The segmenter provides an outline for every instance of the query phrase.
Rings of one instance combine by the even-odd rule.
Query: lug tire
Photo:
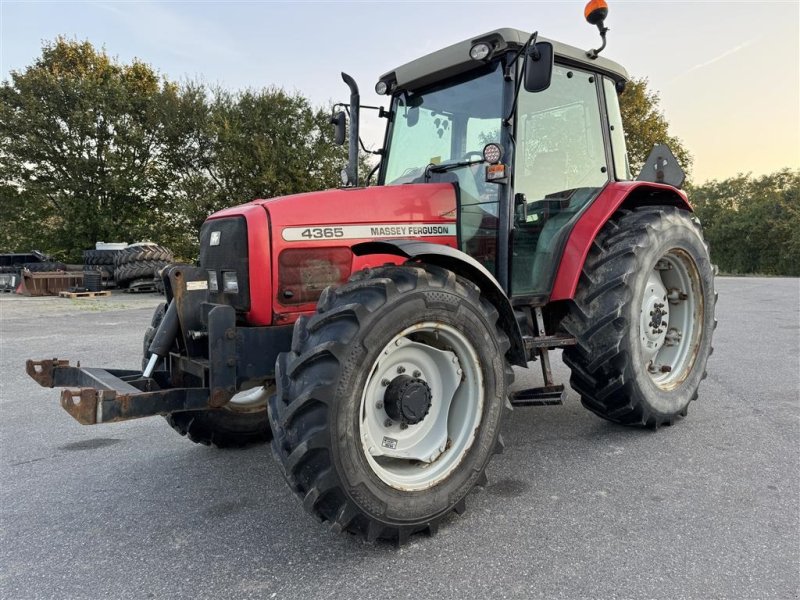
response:
[[[114,261],[115,266],[120,267],[124,265],[132,263],[151,262],[159,262],[168,263],[173,262],[174,258],[172,252],[167,248],[154,244],[141,244],[130,246],[122,250],[117,251]]]
[[[170,426],[181,435],[198,444],[211,445],[221,448],[239,448],[267,442],[272,438],[267,416],[266,404],[262,410],[239,412],[227,408],[205,411],[185,411],[172,413],[164,416]],[[151,323],[144,335],[142,369],[146,367],[149,355],[148,349],[166,311],[166,303],[161,303],[154,312]],[[156,366],[156,370],[164,368],[163,361],[159,361]]]
[[[123,283],[139,279],[152,279],[157,277],[159,271],[169,264],[168,262],[147,260],[145,261],[129,262],[115,268],[114,275],[115,280],[119,283]]]
[[[113,266],[115,262],[115,257],[118,251],[116,250],[84,250],[84,264],[90,266],[105,265],[109,265]]]
[[[174,430],[196,443],[208,446],[212,445],[221,448],[240,448],[267,442],[272,438],[267,416],[266,406],[261,410],[254,412],[238,412],[224,408],[216,410],[176,412],[166,416],[167,421]]]
[[[587,409],[606,420],[625,425],[639,425],[656,428],[662,425],[672,425],[678,416],[687,416],[689,402],[697,398],[699,385],[706,375],[706,362],[713,351],[712,337],[716,324],[714,312],[717,297],[714,288],[714,269],[699,223],[687,212],[674,207],[652,206],[617,213],[602,229],[588,254],[570,311],[561,324],[564,329],[578,340],[577,344],[563,350],[563,360],[572,372],[570,383]],[[695,359],[687,359],[683,377],[668,389],[655,384],[645,365],[639,328],[642,302],[650,273],[666,252],[679,252],[690,259],[696,269],[699,305],[692,323],[700,327],[698,337],[691,345]]]
[[[466,497],[475,485],[485,485],[485,469],[492,455],[502,449],[500,430],[503,414],[510,409],[506,393],[514,375],[505,356],[510,346],[509,338],[497,325],[498,313],[472,283],[438,267],[410,263],[403,266],[389,266],[357,272],[344,286],[324,290],[314,317],[301,317],[296,323],[290,352],[279,355],[276,371],[277,394],[269,400],[269,417],[273,432],[273,453],[288,483],[307,511],[320,521],[329,523],[333,531],[346,531],[372,542],[382,538],[402,546],[414,532],[435,533],[441,520],[452,511],[462,514]],[[359,416],[363,390],[384,347],[396,334],[422,321],[440,323],[459,330],[476,350],[483,386],[483,408],[474,439],[455,468],[429,489],[407,491],[390,486],[379,477],[367,461],[359,434]]]

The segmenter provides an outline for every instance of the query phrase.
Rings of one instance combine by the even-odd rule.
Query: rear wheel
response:
[[[587,257],[571,311],[562,324],[578,341],[578,345],[563,350],[563,359],[572,371],[571,385],[580,395],[584,406],[602,418],[619,423],[654,427],[673,423],[677,416],[686,416],[690,401],[696,399],[699,385],[706,375],[705,367],[712,350],[716,296],[714,289],[714,270],[698,223],[686,212],[673,207],[645,207],[619,213],[601,231]]]
[[[235,394],[227,406],[214,410],[174,412],[164,417],[174,430],[196,443],[224,448],[242,447],[269,441],[272,437],[267,417],[267,401],[270,395],[274,393],[274,385],[270,384]],[[155,310],[149,327],[146,331],[143,341],[143,350],[142,369],[147,366],[149,355],[149,347],[162,320],[166,311],[166,304],[162,303]],[[162,360],[156,364],[156,370],[165,368]]]
[[[465,497],[474,486],[485,481],[484,470],[494,451],[499,448],[499,429],[506,402],[506,389],[514,375],[504,357],[511,343],[497,325],[498,313],[473,284],[444,269],[421,265],[386,266],[358,273],[343,287],[325,290],[314,317],[300,319],[295,326],[291,352],[279,355],[277,375],[278,394],[270,400],[269,416],[273,432],[273,451],[291,488],[301,499],[306,510],[338,531],[344,530],[372,541],[380,538],[402,543],[416,531],[435,531],[441,519],[452,510],[463,512]]]

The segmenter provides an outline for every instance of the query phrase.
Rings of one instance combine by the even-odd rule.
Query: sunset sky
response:
[[[3,78],[35,61],[43,42],[59,35],[87,40],[125,61],[137,56],[172,79],[198,78],[233,89],[274,85],[301,92],[317,104],[348,98],[339,71],[353,74],[361,87],[363,103],[374,104],[386,99],[374,96],[373,87],[380,73],[439,48],[499,27],[512,26],[587,49],[598,42],[597,30],[583,21],[583,2],[394,2],[390,3],[300,2],[18,2],[0,0],[0,72]],[[625,65],[633,76],[648,76],[652,88],[660,92],[663,108],[674,134],[681,138],[694,156],[693,180],[698,183],[748,172],[763,174],[783,167],[800,168],[800,2],[630,2],[610,0],[609,43],[605,55]],[[366,121],[363,134],[373,146],[382,143],[382,122]]]

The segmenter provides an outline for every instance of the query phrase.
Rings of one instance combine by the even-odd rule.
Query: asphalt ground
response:
[[[719,278],[718,327],[707,379],[687,418],[657,432],[613,426],[585,411],[572,391],[563,406],[516,410],[505,426],[506,451],[490,463],[489,485],[470,494],[465,515],[450,517],[435,537],[416,536],[400,550],[385,544],[371,545],[329,531],[306,515],[282,479],[267,446],[229,452],[195,445],[173,432],[161,417],[89,428],[76,423],[58,406],[58,391],[40,388],[23,373],[25,358],[66,357],[86,365],[127,367],[140,364],[141,338],[158,298],[117,295],[108,300],[80,301],[0,297],[2,356],[0,407],[0,598],[600,598],[797,599],[800,588],[800,283],[795,279]],[[556,356],[555,375],[564,381],[569,373]],[[518,373],[519,384],[536,380]]]

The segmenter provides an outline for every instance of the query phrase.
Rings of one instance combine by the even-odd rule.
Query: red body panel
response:
[[[267,213],[262,206],[256,203],[251,203],[222,210],[210,216],[209,219],[233,216],[244,216],[247,222],[251,309],[246,316],[248,322],[254,325],[268,325],[272,323],[272,281],[269,275],[271,267],[270,260],[270,229]]]
[[[339,240],[311,239],[300,241],[287,241],[282,234],[284,228],[320,225],[327,226],[427,223],[455,224],[456,201],[454,186],[448,184],[424,184],[351,189],[339,189],[284,197],[262,201],[269,214],[272,233],[272,269],[273,309],[275,321],[282,324],[293,322],[299,315],[315,310],[316,302],[299,305],[283,305],[277,296],[279,272],[278,261],[281,252],[286,249],[337,247],[349,247],[355,244],[381,238],[369,236]],[[387,255],[354,257],[351,273],[369,266],[376,266],[391,262],[403,262],[400,257]],[[426,237],[425,241],[457,247],[456,235]]]
[[[315,309],[316,302],[301,304],[282,303],[277,294],[279,287],[279,259],[281,252],[287,249],[350,247],[361,242],[394,237],[416,237],[412,234],[394,236],[366,233],[360,237],[349,235],[343,239],[285,239],[284,229],[321,226],[326,228],[380,225],[441,224],[450,226],[447,235],[426,235],[425,241],[457,248],[457,239],[455,235],[456,209],[455,190],[450,183],[330,190],[255,201],[215,213],[210,219],[239,215],[247,219],[250,280],[251,308],[246,320],[254,325],[286,324]],[[566,244],[555,278],[550,301],[571,299],[574,295],[582,268],[592,242],[604,224],[633,192],[645,188],[669,192],[687,211],[691,209],[685,194],[670,186],[641,182],[615,182],[608,185],[586,210],[575,225]],[[351,272],[389,262],[400,263],[402,259],[393,255],[353,256]]]
[[[591,246],[599,231],[632,192],[643,187],[667,191],[679,197],[687,210],[692,210],[685,193],[671,186],[645,182],[631,181],[609,183],[583,214],[575,225],[566,244],[558,269],[549,301],[565,300],[573,298],[584,262]]]
[[[291,323],[300,315],[314,310],[317,303],[283,305],[277,295],[279,272],[278,263],[281,252],[286,249],[350,247],[358,243],[383,238],[379,235],[338,239],[304,239],[297,241],[287,241],[282,234],[286,228],[386,225],[431,224],[449,225],[453,235],[429,235],[423,238],[428,242],[457,247],[455,232],[456,212],[456,199],[453,184],[444,183],[329,190],[256,201],[215,213],[211,218],[242,215],[247,219],[251,285],[251,310],[246,318],[254,325],[284,324]],[[391,255],[353,256],[351,272],[389,262],[402,262],[401,258]],[[412,233],[401,237],[417,237]],[[270,274],[265,277],[258,274]]]

